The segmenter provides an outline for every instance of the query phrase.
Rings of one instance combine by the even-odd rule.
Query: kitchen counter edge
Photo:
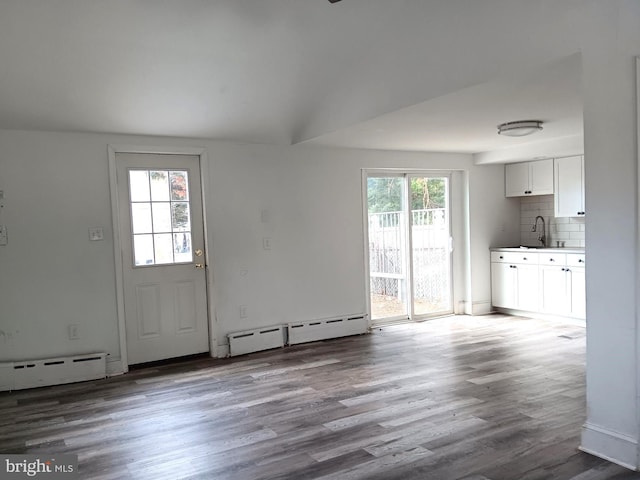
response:
[[[490,251],[522,252],[527,251],[527,252],[550,253],[570,253],[585,254],[585,247],[557,247],[541,248],[535,247],[531,248],[509,247],[491,247]]]

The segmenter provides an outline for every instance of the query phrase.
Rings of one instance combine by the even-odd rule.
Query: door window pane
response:
[[[173,233],[174,256],[176,262],[186,262],[191,261],[192,256],[191,239],[191,234],[186,232],[179,233]]]
[[[159,233],[169,233],[172,231],[171,226],[171,221],[170,202],[155,202],[153,205],[153,231]]]
[[[188,190],[187,173],[186,171],[170,171],[171,185],[171,200],[189,200]]]
[[[149,178],[148,171],[136,170],[132,170],[129,172],[130,184],[130,197],[132,202],[145,201],[150,201],[149,190]]]
[[[147,202],[142,203],[134,203],[131,205],[132,219],[132,229],[134,234],[152,233],[153,231],[151,216],[151,204]]]
[[[168,172],[166,171],[151,171],[150,174],[151,196],[151,201],[169,201],[170,199],[169,193]]]
[[[155,263],[158,264],[174,263],[173,254],[172,234],[155,234],[154,237]]]
[[[188,172],[175,170],[129,170],[129,188],[131,207],[131,221],[134,251],[134,262],[135,266],[164,265],[175,263],[188,263],[193,261],[191,238],[191,226],[188,179]]]
[[[171,209],[172,207],[172,225],[173,231],[190,231],[190,226],[189,203],[187,202],[172,202]]]
[[[150,235],[134,235],[134,251],[135,265],[139,266],[144,265],[150,265],[154,263],[154,257],[153,236],[149,234]]]

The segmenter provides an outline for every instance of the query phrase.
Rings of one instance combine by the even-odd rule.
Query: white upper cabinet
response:
[[[577,217],[585,215],[584,170],[584,156],[573,156],[571,157],[559,158],[555,159],[555,192],[554,203],[555,217]]]
[[[552,159],[543,160],[510,164],[505,165],[505,195],[508,197],[554,194],[554,164]]]

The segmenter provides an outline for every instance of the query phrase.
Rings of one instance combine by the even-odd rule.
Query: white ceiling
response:
[[[346,0],[332,5],[326,0],[112,0],[1,0],[0,5],[0,128],[160,135],[222,139],[273,144],[309,143],[316,145],[405,150],[484,152],[529,142],[554,140],[583,134],[578,46],[571,28],[580,3],[569,0]],[[545,130],[534,137],[515,139],[495,135],[497,123],[525,119],[544,120]]]
[[[452,151],[474,153],[506,148],[533,141],[543,141],[574,136],[582,133],[581,66],[580,56],[576,54],[523,74],[501,77],[488,82],[470,87],[377,117],[364,122],[316,137],[307,143],[322,145],[416,151]],[[517,120],[540,120],[544,122],[543,131],[531,137],[517,138],[497,135],[497,124]]]

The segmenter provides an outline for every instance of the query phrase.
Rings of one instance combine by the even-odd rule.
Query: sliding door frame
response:
[[[375,326],[371,310],[371,274],[369,243],[369,231],[368,178],[385,178],[396,177],[405,179],[405,183],[403,203],[406,207],[403,211],[408,228],[404,244],[407,253],[403,263],[403,268],[406,272],[408,298],[406,302],[406,315],[402,315],[386,318],[380,324],[415,322],[454,314],[455,308],[453,233],[455,230],[452,200],[454,196],[452,191],[454,171],[448,170],[377,168],[364,168],[362,172],[362,210],[364,242],[365,292],[365,306],[370,325]],[[447,199],[449,242],[449,289],[450,301],[449,310],[430,314],[415,315],[414,298],[414,279],[412,225],[411,192],[409,179],[414,177],[433,178],[448,178]]]

